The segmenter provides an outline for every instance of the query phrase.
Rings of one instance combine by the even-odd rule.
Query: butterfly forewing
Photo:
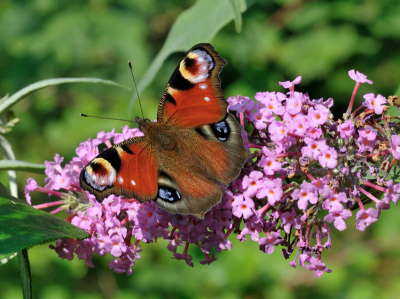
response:
[[[220,85],[220,80],[218,76],[222,67],[227,63],[214,50],[212,46],[208,44],[199,44],[192,48],[176,68],[165,89],[158,108],[158,122],[179,128],[193,128],[201,125],[215,123],[225,119],[227,112],[227,103],[224,98]]]
[[[151,151],[151,147],[145,137],[140,137],[127,140],[113,147],[106,150],[90,162],[82,171],[80,177],[80,183],[83,189],[87,190],[96,196],[97,200],[101,201],[110,194],[121,195],[137,198],[141,202],[155,199],[158,191],[157,182],[157,167],[156,160]]]

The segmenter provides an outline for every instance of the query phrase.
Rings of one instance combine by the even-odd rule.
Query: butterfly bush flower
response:
[[[350,70],[348,73],[350,77],[350,78],[359,83],[366,83],[370,84],[374,83],[370,80],[366,79],[367,77],[367,76],[353,69],[354,70]]]
[[[126,139],[144,135],[137,129],[123,128],[122,133],[110,132],[100,132],[95,139],[82,142],[76,150],[76,156],[68,163],[56,153],[53,161],[46,162],[44,187],[29,178],[25,190],[26,201],[31,205],[35,200],[35,192],[46,193],[56,199],[45,204],[33,206],[39,209],[53,207],[52,214],[65,210],[70,214],[66,220],[90,233],[91,238],[82,241],[64,239],[50,246],[62,258],[72,260],[75,256],[85,261],[88,266],[93,267],[92,256],[110,254],[113,258],[108,267],[116,272],[131,275],[134,264],[141,258],[143,244],[164,240],[166,248],[174,259],[181,260],[192,267],[197,260],[188,253],[189,247],[197,247],[204,257],[199,264],[209,264],[217,260],[217,255],[222,251],[231,251],[233,246],[230,240],[233,233],[241,242],[257,242],[261,251],[270,255],[280,245],[285,259],[293,257],[289,263],[292,267],[300,266],[315,273],[317,277],[332,271],[322,262],[323,252],[335,245],[330,235],[331,229],[345,231],[347,220],[353,218],[359,231],[364,231],[375,222],[394,204],[398,204],[400,188],[395,175],[399,170],[396,162],[400,157],[400,129],[393,117],[387,114],[390,107],[400,108],[400,100],[394,96],[388,98],[370,93],[364,95],[364,104],[352,112],[353,102],[362,83],[373,84],[363,73],[352,70],[348,74],[355,82],[348,108],[342,119],[335,120],[329,109],[334,105],[333,99],[312,99],[310,95],[295,91],[296,85],[301,83],[301,76],[292,81],[280,82],[280,91],[262,91],[255,94],[254,100],[249,96],[228,97],[229,110],[240,117],[241,123],[248,125],[248,134],[243,129],[242,134],[246,147],[252,156],[245,164],[239,177],[230,184],[220,202],[200,219],[190,215],[171,214],[161,209],[153,202],[140,203],[135,199],[110,195],[101,203],[91,194],[82,190],[79,184],[80,170],[100,152],[98,146],[109,147]]]
[[[340,134],[340,137],[347,140],[348,139],[355,133],[355,129],[352,121],[351,120],[347,120],[346,122],[337,126],[337,130]]]

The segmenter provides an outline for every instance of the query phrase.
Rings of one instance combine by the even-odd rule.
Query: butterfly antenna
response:
[[[117,120],[127,122],[131,122],[136,123],[136,121],[131,121],[122,119],[114,118],[102,117],[89,115],[81,113],[80,112],[80,116],[86,117],[90,117],[102,119]]]
[[[143,118],[144,118],[144,115],[140,99],[138,92],[138,90],[134,75],[133,76],[132,66],[130,61],[128,61],[128,63],[131,73],[135,86],[136,91],[140,106]]]

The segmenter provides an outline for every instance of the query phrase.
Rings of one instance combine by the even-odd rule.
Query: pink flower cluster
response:
[[[400,186],[393,181],[393,174],[396,168],[396,159],[400,159],[400,138],[397,124],[392,117],[385,113],[390,106],[400,107],[397,97],[391,97],[387,100],[381,95],[366,94],[364,104],[352,112],[353,102],[361,83],[372,83],[366,76],[353,70],[348,74],[356,83],[347,112],[342,120],[334,121],[329,109],[333,106],[333,100],[311,100],[309,95],[294,91],[294,86],[302,81],[300,76],[292,82],[279,82],[288,92],[260,92],[255,95],[255,100],[241,96],[228,98],[229,110],[236,112],[243,126],[249,126],[252,132],[248,135],[244,130],[245,145],[252,155],[252,159],[247,162],[239,178],[232,183],[220,203],[200,220],[192,216],[171,214],[159,208],[152,202],[140,204],[135,200],[110,195],[103,203],[97,202],[93,196],[79,187],[79,175],[81,168],[99,153],[98,145],[112,146],[111,139],[118,143],[128,138],[143,135],[139,130],[123,127],[123,134],[100,132],[96,139],[81,143],[76,151],[77,155],[68,165],[61,166],[62,159],[57,154],[54,162],[46,162],[46,186],[41,188],[32,178],[28,180],[25,190],[27,201],[31,203],[30,191],[40,191],[62,198],[57,201],[34,207],[41,208],[58,205],[53,214],[67,208],[70,214],[66,220],[90,233],[92,238],[84,240],[59,240],[53,248],[62,258],[73,259],[74,254],[91,266],[92,254],[103,255],[110,253],[115,259],[109,264],[113,271],[131,273],[135,260],[140,258],[141,243],[150,243],[162,238],[168,242],[167,249],[172,252],[172,258],[184,260],[189,266],[193,266],[192,256],[187,253],[190,245],[199,247],[204,254],[201,264],[208,264],[216,260],[215,254],[223,250],[231,250],[233,244],[227,238],[233,233],[244,243],[248,238],[259,244],[259,249],[268,254],[272,253],[276,246],[282,246],[283,256],[287,259],[296,251],[295,257],[288,263],[293,267],[299,265],[315,273],[319,277],[325,272],[331,272],[321,260],[322,251],[331,247],[331,223],[339,231],[346,230],[346,221],[356,212],[356,228],[361,231],[378,220],[383,210],[390,208],[390,202],[398,203]],[[365,208],[370,202],[376,206]]]

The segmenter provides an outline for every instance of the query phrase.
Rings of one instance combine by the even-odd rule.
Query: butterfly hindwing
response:
[[[215,124],[204,125],[196,129],[176,129],[175,132],[179,139],[172,152],[165,153],[161,152],[158,156],[160,171],[158,179],[159,192],[156,202],[160,207],[172,213],[191,214],[202,218],[207,211],[220,202],[221,198],[230,182],[237,178],[244,163],[248,156],[243,144],[243,139],[241,135],[241,127],[231,114],[225,120]]]
[[[167,158],[164,162],[168,162],[168,167],[174,167],[174,171],[168,173],[164,172],[160,173],[158,180],[159,192],[155,201],[158,206],[172,213],[187,214],[191,214],[196,216],[199,218],[203,218],[205,213],[218,203],[225,191],[223,186],[219,185],[205,176],[203,172],[194,172],[192,168],[188,168],[177,160]]]
[[[223,92],[220,86],[220,80],[218,76],[222,67],[227,63],[214,50],[212,46],[208,44],[199,44],[190,49],[187,54],[174,71],[165,89],[159,105],[157,118],[160,123],[179,128],[193,128],[201,125],[215,123],[225,119],[227,112],[227,103],[223,96]]]
[[[157,166],[155,157],[152,154],[151,147],[145,137],[138,137],[129,139],[106,150],[93,159],[81,172],[80,179],[80,183],[83,189],[87,190],[96,196],[97,200],[101,201],[110,194],[120,195],[124,195],[128,197],[134,197],[142,202],[155,199],[157,195]]]
[[[193,143],[188,146],[196,149],[196,153],[204,162],[211,171],[215,178],[213,179],[226,186],[233,180],[237,178],[242,168],[245,160],[250,156],[244,147],[244,141],[242,135],[242,128],[236,120],[231,114],[228,114],[227,118],[224,120],[215,124],[205,125],[196,128],[196,137],[187,141]],[[201,148],[196,146],[196,144],[201,144]]]

